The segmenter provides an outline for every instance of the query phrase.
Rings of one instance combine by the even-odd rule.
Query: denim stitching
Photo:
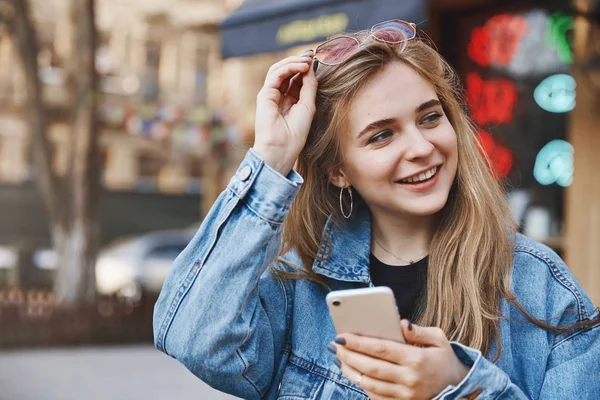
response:
[[[573,334],[565,338],[554,345],[551,350],[555,349],[559,346],[573,338],[583,333],[586,333],[594,329],[600,328],[600,324],[593,326],[586,329],[583,329],[573,333]]]
[[[339,375],[330,370],[320,367],[317,365],[292,353],[290,356],[289,361],[292,364],[310,373],[332,381],[356,392],[364,396],[364,393],[354,387],[349,385],[343,381],[336,379]],[[320,370],[329,371],[330,375],[320,371]],[[310,369],[307,367],[310,366]]]
[[[229,218],[233,210],[237,206],[237,201],[232,201],[224,206],[225,213],[223,218],[217,225],[212,241],[206,252],[205,256],[201,262],[197,261],[193,264],[191,271],[187,274],[180,284],[180,287],[175,297],[172,301],[171,306],[167,315],[162,324],[157,345],[165,354],[169,354],[166,348],[166,337],[174,319],[175,315],[183,300],[191,288],[196,278],[199,274],[216,243],[221,229],[226,220]],[[231,200],[235,200],[237,197],[231,197]],[[200,268],[196,267],[199,263]]]
[[[572,293],[576,299],[579,312],[579,316],[586,320],[589,319],[587,311],[585,307],[583,299],[575,286],[567,279],[564,276],[552,260],[543,253],[535,249],[520,245],[515,247],[515,252],[519,251],[521,252],[530,254],[544,261],[549,268],[556,280]]]
[[[273,225],[282,225],[285,218],[280,221],[276,221],[271,219],[264,216],[244,199],[240,197],[240,201],[256,216],[261,219]],[[287,213],[287,209],[285,207],[283,212],[282,213],[283,218]]]
[[[258,393],[261,399],[264,395],[260,390],[256,384],[249,378],[247,374],[249,368],[249,364],[242,352],[241,349],[251,338],[251,331],[249,326],[245,338],[240,344],[236,352],[238,356],[242,361],[244,365],[244,369],[242,375],[255,389]],[[254,285],[256,291],[259,292],[259,288],[261,275],[259,275]],[[267,245],[267,249],[265,251],[265,257],[269,253]],[[263,259],[261,265],[264,265],[266,259]],[[257,295],[258,299],[257,301],[260,303],[260,295]],[[267,386],[265,393],[270,389]],[[271,326],[271,333],[272,331],[272,324]]]
[[[249,367],[249,366],[243,355],[241,351],[240,347],[236,348],[236,353],[242,362],[244,366],[243,370],[242,375],[246,381],[250,384],[261,398],[263,397],[263,393],[260,390],[254,383],[252,380],[247,377],[246,373]],[[245,343],[248,338],[248,336],[244,341],[243,343]]]

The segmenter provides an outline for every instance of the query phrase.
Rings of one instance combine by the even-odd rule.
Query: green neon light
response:
[[[560,59],[566,64],[573,64],[572,38],[571,34],[574,27],[574,21],[573,17],[567,16],[560,12],[556,12],[549,17],[546,32],[546,41],[551,47],[555,48]]]

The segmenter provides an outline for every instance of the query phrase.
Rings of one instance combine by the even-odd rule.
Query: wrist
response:
[[[295,157],[288,156],[289,150],[278,148],[278,149],[266,147],[254,144],[253,151],[262,159],[264,163],[282,175],[287,176],[292,169],[297,158]]]

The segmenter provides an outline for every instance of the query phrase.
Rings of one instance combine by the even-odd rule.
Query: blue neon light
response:
[[[572,110],[575,106],[575,88],[576,84],[574,78],[565,74],[557,74],[548,77],[541,82],[536,88],[533,95],[536,102],[541,108],[549,112],[556,113],[564,113]]]
[[[567,187],[571,185],[573,180],[574,164],[573,166],[574,149],[571,144],[563,140],[553,140],[545,145],[537,155],[534,168],[534,177],[540,184],[544,185],[557,184],[563,187]]]

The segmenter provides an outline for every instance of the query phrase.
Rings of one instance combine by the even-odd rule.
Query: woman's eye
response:
[[[437,122],[442,116],[442,114],[436,112],[428,115],[424,118],[423,119],[421,123],[426,124],[431,124]]]
[[[383,131],[371,137],[368,142],[369,144],[374,143],[380,142],[388,138],[392,135],[392,132],[390,131]]]

